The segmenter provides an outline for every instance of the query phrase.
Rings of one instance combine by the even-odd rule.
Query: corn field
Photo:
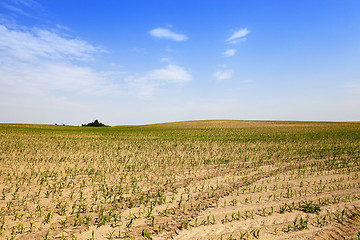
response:
[[[360,123],[291,122],[241,121],[194,121],[151,125],[92,128],[88,127],[10,124],[0,124],[0,239],[202,239],[360,239]]]

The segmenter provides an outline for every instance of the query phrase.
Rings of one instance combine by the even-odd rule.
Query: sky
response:
[[[178,121],[212,119],[273,120],[354,121],[360,121],[360,1],[356,0],[196,0],[136,0],[132,1],[58,0],[45,1],[29,0],[0,0],[0,123],[29,123],[79,125],[97,120],[109,125],[144,124]]]

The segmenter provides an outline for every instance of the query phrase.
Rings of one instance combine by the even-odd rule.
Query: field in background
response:
[[[138,126],[92,128],[84,127],[0,124],[0,239],[203,239],[360,239],[360,123],[229,121],[196,121]]]

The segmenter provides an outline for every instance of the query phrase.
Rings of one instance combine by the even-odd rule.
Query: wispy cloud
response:
[[[11,92],[19,94],[35,95],[40,94],[49,95],[67,93],[73,93],[83,95],[90,95],[99,96],[109,94],[118,94],[122,93],[121,89],[110,81],[111,77],[111,73],[103,73],[97,72],[90,68],[76,66],[64,63],[44,63],[38,66],[16,62],[17,65],[10,66],[2,65],[0,67],[0,84],[4,90],[6,89]]]
[[[5,25],[0,25],[0,49],[4,50],[3,54],[19,59],[26,60],[32,60],[41,58],[56,59],[90,60],[91,60],[94,53],[103,51],[102,50],[80,39],[69,38],[65,38],[54,32],[48,30],[40,29],[25,30],[17,29],[8,29]]]
[[[162,85],[169,84],[183,84],[187,82],[192,80],[192,76],[189,71],[178,65],[169,64],[168,66],[164,68],[151,70],[144,74],[129,76],[126,79],[129,91],[133,94],[145,99],[150,99],[154,96],[156,89]]]
[[[251,31],[246,28],[243,28],[239,30],[234,32],[226,41],[227,42],[234,44],[238,43],[239,42],[244,41],[246,40],[245,36],[247,36],[250,32]]]
[[[151,35],[157,38],[163,38],[176,41],[185,41],[189,38],[186,35],[172,32],[171,30],[163,28],[156,28],[149,31],[150,35]]]
[[[0,2],[0,6],[10,11],[14,14],[17,15],[21,15],[32,18],[36,18],[35,16],[30,13],[31,12],[37,9],[37,10],[41,10],[41,6],[37,1],[31,0],[3,0]]]
[[[0,5],[7,9],[8,10],[9,10],[18,14],[25,15],[27,15],[22,9],[13,5],[9,4],[5,2],[1,2]]]
[[[11,0],[9,1],[17,5],[21,5],[31,8],[39,8],[40,6],[40,5],[37,1],[33,0]]]
[[[57,26],[55,27],[61,30],[64,30],[69,31],[69,28],[65,26],[58,24],[54,25]]]
[[[213,76],[216,80],[220,81],[224,80],[229,79],[233,76],[233,71],[229,69],[225,69],[227,70],[221,70],[214,73]]]
[[[181,66],[170,63],[169,59],[162,59],[167,63],[167,67],[150,70],[142,74],[137,74],[109,71],[99,71],[86,66],[90,61],[96,61],[96,55],[104,51],[104,50],[78,38],[70,37],[64,37],[60,33],[45,29],[10,28],[4,25],[0,25],[0,91],[20,95],[24,94],[28,96],[35,95],[59,96],[67,95],[78,96],[131,95],[144,98],[152,98],[159,87],[171,84],[179,85],[192,80],[190,72]]]
[[[223,54],[227,57],[230,57],[235,55],[237,50],[235,49],[230,49],[226,50]]]
[[[170,63],[171,61],[171,59],[169,58],[164,57],[160,59],[161,62]]]
[[[152,80],[168,82],[175,83],[184,83],[189,81],[193,79],[189,72],[182,67],[175,65],[169,65],[165,68],[161,69],[156,69],[149,72],[148,71],[147,78],[148,78]]]
[[[115,73],[105,72],[99,72],[89,67],[82,66],[80,62],[86,62],[95,58],[94,54],[103,51],[102,49],[94,46],[83,40],[72,38],[65,38],[58,34],[44,29],[30,29],[24,30],[24,28],[14,29],[10,29],[4,25],[0,25],[0,85],[2,89],[15,93],[38,94],[39,92],[50,95],[56,93],[63,92],[81,94],[99,95],[120,92],[120,86],[114,85],[112,80]]]

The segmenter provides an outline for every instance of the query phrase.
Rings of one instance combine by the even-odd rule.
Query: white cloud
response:
[[[0,89],[4,92],[16,94],[43,94],[48,95],[70,93],[92,95],[117,94],[121,93],[119,84],[115,85],[113,79],[116,73],[104,72],[100,72],[88,67],[80,66],[79,61],[86,61],[94,59],[94,54],[103,50],[79,39],[69,38],[65,38],[58,34],[44,29],[35,29],[29,30],[22,27],[10,29],[4,25],[0,25]]]
[[[166,68],[156,69],[149,71],[142,75],[127,76],[126,80],[128,87],[129,92],[142,98],[149,99],[153,98],[156,88],[160,87],[160,85],[169,84],[182,84],[192,80],[192,75],[187,70],[182,67],[177,65],[169,64]]]
[[[41,5],[37,2],[33,0],[11,0],[10,2],[17,5],[21,5],[25,6],[29,8],[39,8]]]
[[[251,31],[246,28],[243,28],[233,33],[226,41],[230,43],[235,44],[241,41],[243,41],[247,39],[243,37],[247,36],[250,32]]]
[[[213,74],[213,77],[215,77],[215,79],[219,81],[228,79],[232,77],[233,75],[233,71],[229,69],[224,70],[218,71]]]
[[[17,14],[23,15],[25,16],[30,17],[32,17],[20,8],[14,5],[6,3],[7,2],[0,2],[0,5],[9,10]]]
[[[230,57],[235,55],[237,50],[235,49],[230,49],[226,50],[223,54],[227,57]]]
[[[42,29],[34,29],[27,31],[16,29],[9,29],[3,25],[0,25],[0,49],[4,51],[6,55],[15,58],[25,60],[32,60],[41,58],[45,58],[59,60],[69,59],[74,60],[89,60],[93,59],[93,54],[102,51],[101,49],[93,46],[85,41],[78,39],[65,38],[56,33]]]
[[[171,59],[169,58],[164,57],[160,59],[161,62],[170,63],[171,61]]]
[[[175,83],[184,83],[189,81],[192,80],[192,76],[183,68],[179,66],[175,65],[168,65],[166,68],[153,70],[149,72],[148,71],[147,77],[148,79],[160,81]]]
[[[149,31],[150,35],[151,35],[158,38],[163,38],[176,41],[184,41],[188,39],[187,35],[175,33],[168,29],[162,28],[156,28]]]
[[[8,14],[7,13],[7,18],[13,20],[21,15],[30,18],[35,19],[39,19],[39,14],[43,14],[45,12],[41,5],[36,1],[30,0],[1,0],[0,3],[0,9],[1,7],[6,8],[6,9],[12,13]]]
[[[29,63],[9,62],[9,64],[4,64],[0,65],[0,85],[11,92],[25,94],[46,94],[50,95],[61,92],[91,95],[96,95],[117,94],[121,93],[120,86],[113,84],[111,80],[113,73],[97,72],[90,68],[77,66],[66,63],[57,63],[43,62],[37,66]]]
[[[168,84],[181,84],[192,80],[192,76],[187,70],[180,66],[171,64],[169,59],[162,59],[163,62],[167,62],[167,67],[149,71],[143,74],[130,74],[124,75],[124,72],[104,72],[98,71],[90,67],[85,67],[83,63],[89,60],[95,60],[95,54],[104,51],[94,46],[83,40],[69,37],[64,37],[57,33],[44,29],[9,28],[0,24],[0,91],[3,93],[18,95],[24,94],[28,96],[35,95],[43,95],[50,96],[59,95],[80,96],[130,95],[139,96],[152,96],[158,87]]]
[[[59,24],[54,25],[57,26],[55,27],[61,30],[64,30],[69,31],[70,29],[66,26],[61,25]]]
[[[155,91],[155,89],[159,86],[158,82],[151,81],[145,76],[135,75],[133,76],[129,76],[125,78],[127,89],[127,91],[131,94],[143,99],[152,99],[154,95]]]
[[[0,111],[4,116],[2,121],[16,122],[18,121],[44,123],[64,121],[63,122],[73,121],[76,117],[77,124],[82,123],[84,118],[92,118],[95,113],[101,115],[105,113],[112,116],[116,107],[122,106],[126,107],[128,102],[122,100],[130,97],[134,102],[137,98],[152,99],[159,89],[167,90],[192,80],[192,75],[186,68],[171,63],[171,59],[163,59],[164,68],[157,68],[138,74],[119,72],[119,66],[112,66],[110,71],[101,71],[92,67],[96,61],[96,54],[104,52],[103,50],[81,39],[61,34],[62,27],[52,30],[41,28],[31,29],[18,25],[10,25],[0,24]],[[134,105],[128,108],[129,114],[133,109]],[[120,71],[127,71],[122,67]]]

